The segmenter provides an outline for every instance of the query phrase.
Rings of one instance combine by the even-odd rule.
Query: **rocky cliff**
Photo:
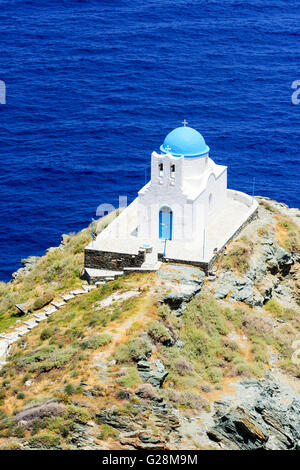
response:
[[[90,238],[90,229],[64,236],[61,246],[49,249],[44,257],[30,257],[9,284],[0,284],[0,362],[0,448],[13,449],[231,449],[239,450],[270,449],[299,449],[300,435],[299,417],[300,361],[298,356],[300,344],[300,255],[300,211],[266,198],[259,198],[258,216],[227,247],[208,276],[196,267],[164,264],[157,273],[134,273],[92,288],[80,279],[84,247]]]

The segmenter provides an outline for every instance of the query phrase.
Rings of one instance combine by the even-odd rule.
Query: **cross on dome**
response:
[[[188,123],[188,120],[187,122],[185,118],[184,121],[182,123],[184,126],[185,128]]]
[[[171,153],[173,157],[179,157],[183,156],[186,158],[190,158],[202,156],[209,152],[209,147],[207,146],[203,137],[199,132],[192,128],[186,125],[184,127],[183,125],[175,129],[170,132],[165,138],[163,143],[160,147],[161,153]],[[187,120],[184,120],[183,124],[187,124]]]

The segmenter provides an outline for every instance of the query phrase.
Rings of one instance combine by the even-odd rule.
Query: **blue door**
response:
[[[159,215],[159,237],[160,239],[164,239],[171,240],[172,238],[172,213],[171,209],[167,207],[164,207],[160,210]]]

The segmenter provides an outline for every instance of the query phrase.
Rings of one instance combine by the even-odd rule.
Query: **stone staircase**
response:
[[[47,319],[51,315],[66,304],[66,302],[74,298],[75,296],[85,294],[96,288],[96,286],[84,284],[82,286],[66,294],[61,294],[61,298],[55,301],[53,301],[47,306],[37,313],[34,313],[28,316],[23,320],[17,320],[15,324],[8,328],[6,332],[0,333],[0,368],[6,364],[6,360],[11,345],[17,341],[41,322]]]
[[[115,271],[102,269],[90,268],[85,268],[84,271],[82,278],[83,279],[87,280],[89,284],[96,284],[103,283],[114,280],[123,275],[124,275],[124,271]]]
[[[141,269],[145,270],[154,271],[160,268],[161,262],[158,261],[158,254],[156,250],[152,249],[152,251],[146,252],[145,255],[145,260],[141,267]]]

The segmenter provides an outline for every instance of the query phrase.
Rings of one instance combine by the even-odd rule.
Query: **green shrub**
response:
[[[33,304],[32,306],[32,310],[38,310],[49,304],[54,298],[55,294],[53,291],[47,291],[47,292],[42,295],[42,296],[37,298]]]
[[[253,355],[255,361],[267,364],[269,362],[269,358],[268,349],[265,343],[260,338],[256,339],[255,338],[251,338],[252,345],[251,347],[251,351]]]
[[[50,338],[53,334],[54,332],[54,328],[47,328],[43,330],[40,335],[40,339],[43,341]]]
[[[19,425],[15,427],[12,432],[12,436],[19,438],[23,438],[25,435],[25,431],[23,427],[24,426]]]
[[[223,376],[223,373],[221,369],[217,367],[209,367],[207,370],[207,372],[208,376],[213,383],[216,383],[222,380]]]
[[[281,317],[284,312],[284,308],[279,304],[279,302],[274,299],[271,299],[266,303],[264,308],[269,312],[276,316],[277,316]]]
[[[263,363],[257,362],[259,363],[253,364],[251,364],[250,367],[251,375],[258,377],[264,377],[265,375],[265,368]]]
[[[105,334],[100,334],[92,336],[86,339],[81,343],[81,347],[83,350],[88,349],[96,349],[104,346],[110,343],[112,339],[111,335],[107,334],[103,333]]]
[[[69,384],[66,385],[64,390],[67,395],[73,395],[75,393],[76,387],[74,387],[74,385],[69,383]]]
[[[5,398],[5,390],[0,388],[0,405],[2,404]]]
[[[55,368],[60,368],[62,367],[71,360],[75,353],[73,349],[60,350],[54,345],[51,345],[32,351],[24,355],[23,358],[16,362],[19,367],[29,367],[29,372],[47,372]]]
[[[223,266],[226,268],[238,271],[241,274],[245,274],[250,266],[250,259],[252,252],[253,247],[253,243],[249,240],[245,238],[242,238],[232,243],[232,244],[223,258]]]
[[[287,234],[282,244],[285,249],[291,252],[295,252],[300,253],[300,230],[298,226],[292,219],[289,218],[285,218],[279,222],[279,225],[287,231]]]
[[[53,432],[58,433],[63,437],[67,437],[74,428],[74,421],[71,419],[67,419],[64,417],[60,416],[56,416],[51,418],[47,420],[47,428],[51,431],[55,431]]]
[[[233,324],[236,328],[240,328],[242,326],[243,310],[238,307],[234,309],[232,309],[228,307],[227,306],[224,310],[224,314],[227,319],[233,323]]]
[[[57,435],[53,433],[49,432],[45,432],[29,438],[28,441],[30,447],[41,448],[50,448],[57,447],[60,443],[60,437]]]
[[[120,379],[120,382],[123,386],[128,387],[133,387],[138,385],[142,383],[138,372],[136,368],[134,367],[129,367],[126,375]]]
[[[25,398],[25,394],[22,392],[20,392],[18,393],[16,398],[19,399],[24,399]]]
[[[106,440],[109,438],[117,438],[119,434],[119,432],[111,426],[107,424],[102,424],[100,430],[99,440]]]
[[[225,339],[223,342],[223,358],[228,362],[232,362],[234,358],[238,356],[240,353],[240,349],[237,343],[227,338],[225,338]]]
[[[169,343],[172,339],[170,334],[163,324],[157,321],[152,321],[154,322],[151,322],[148,329],[148,333],[151,338],[156,342],[160,343],[165,344]]]
[[[201,295],[194,297],[187,307],[184,317],[186,323],[192,322],[191,323],[195,322],[198,327],[204,328],[207,332],[212,333],[216,332],[222,335],[228,334],[229,329],[222,309],[214,297],[210,294],[203,292]],[[189,326],[193,327],[193,324],[189,325]]]
[[[115,358],[118,363],[127,363],[133,361],[138,361],[142,357],[151,353],[152,348],[149,342],[143,338],[134,338],[127,343],[119,345],[116,350],[115,354]]]
[[[171,311],[170,306],[164,303],[160,305],[158,309],[158,315],[163,319],[165,319],[170,315]]]
[[[66,419],[71,419],[74,421],[82,424],[86,424],[91,418],[91,416],[89,412],[84,408],[73,405],[68,405],[66,409],[65,415],[64,415]]]

